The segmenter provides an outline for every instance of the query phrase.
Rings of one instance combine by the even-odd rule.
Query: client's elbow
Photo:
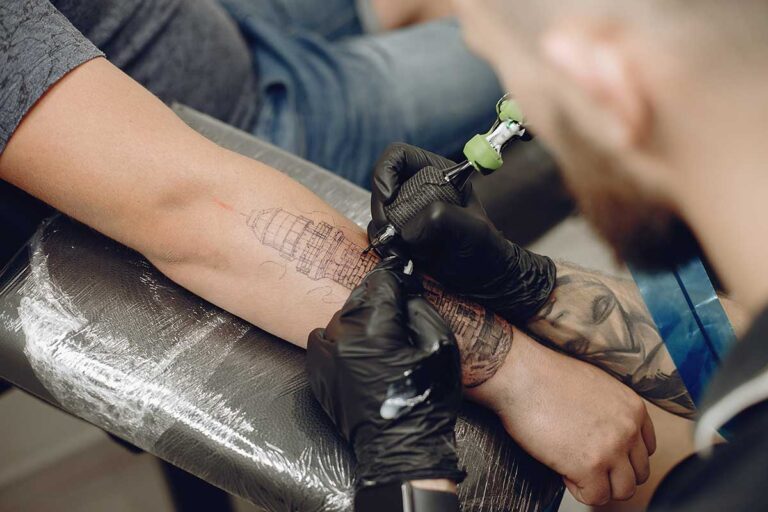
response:
[[[176,182],[157,194],[150,204],[148,213],[139,221],[136,249],[163,272],[167,274],[179,268],[194,266],[216,266],[221,264],[221,244],[216,241],[221,235],[220,230],[214,228],[216,220],[211,208],[206,206],[204,188],[194,183]]]

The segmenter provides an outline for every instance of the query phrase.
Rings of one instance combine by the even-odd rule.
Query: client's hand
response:
[[[494,377],[477,391],[485,395],[478,398],[499,415],[509,434],[530,454],[562,475],[569,490],[580,501],[589,505],[600,505],[611,499],[629,499],[634,493],[637,485],[646,481],[649,475],[649,455],[655,451],[655,433],[643,401],[634,392],[600,369],[549,349],[531,341],[516,340],[507,360]]]
[[[655,451],[655,435],[643,401],[630,389],[602,370],[544,347],[524,336],[516,336],[506,360],[495,376],[479,387],[469,391],[474,399],[486,405],[499,415],[511,436],[532,455],[562,475],[568,487],[577,499],[588,504],[600,504],[612,499],[626,499],[632,496],[637,485],[648,479],[648,456]],[[402,229],[400,246],[394,249],[411,255],[423,270],[454,291],[469,297],[514,322],[524,322],[547,301],[555,283],[555,266],[549,258],[534,254],[506,240],[492,225],[470,187],[464,191],[464,206],[436,203],[415,218]],[[395,198],[401,184],[424,167],[448,168],[452,162],[418,148],[397,143],[390,147],[381,158],[374,172],[370,236],[388,223],[384,207]]]
[[[414,480],[445,479],[457,482],[464,477],[459,469],[455,446],[454,426],[461,401],[461,371],[458,347],[453,334],[433,307],[421,296],[418,281],[404,274],[400,262],[390,259],[374,269],[352,293],[342,310],[335,315],[326,329],[317,329],[310,334],[307,350],[307,368],[312,389],[326,413],[332,418],[353,449],[357,459],[357,483],[362,487]]]
[[[532,253],[505,239],[492,224],[479,201],[472,192],[471,183],[467,183],[462,192],[463,206],[437,202],[418,214],[404,226],[394,250],[414,259],[419,270],[433,277],[450,290],[474,300],[513,323],[526,322],[545,304],[554,286],[556,272],[554,263],[549,258]],[[390,222],[384,208],[396,198],[402,184],[423,168],[434,167],[443,170],[454,164],[450,161],[421,149],[403,144],[395,144],[389,147],[376,165],[372,185],[372,220],[367,231],[371,238]]]

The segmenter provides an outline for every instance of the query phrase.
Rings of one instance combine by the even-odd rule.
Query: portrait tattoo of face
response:
[[[529,330],[541,340],[563,351],[606,370],[645,398],[670,412],[689,418],[695,413],[695,406],[655,325],[632,281],[615,278],[569,264],[559,263],[557,283],[551,299],[528,324]]]

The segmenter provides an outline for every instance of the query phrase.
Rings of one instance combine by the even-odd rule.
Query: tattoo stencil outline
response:
[[[247,226],[262,244],[277,251],[282,259],[295,264],[296,270],[314,281],[329,279],[349,290],[357,286],[362,280],[378,263],[378,258],[372,254],[362,255],[362,248],[349,239],[342,230],[324,221],[317,222],[302,215],[296,215],[281,208],[254,210],[247,218]],[[438,310],[455,334],[461,348],[464,379],[464,384],[469,387],[478,386],[494,375],[504,360],[511,347],[513,332],[512,327],[494,314],[478,305],[447,292],[431,279],[424,278],[425,296]]]

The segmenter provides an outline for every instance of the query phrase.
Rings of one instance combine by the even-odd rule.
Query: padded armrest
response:
[[[352,464],[349,451],[310,393],[304,374],[304,352],[207,303],[168,280],[138,254],[61,215],[47,222],[0,276],[0,376],[59,407],[269,511],[341,511],[350,509]],[[460,490],[464,511],[542,510],[560,497],[559,478],[520,450],[507,436],[493,415],[467,404],[457,429],[461,461],[470,474]],[[226,146],[278,168],[301,181],[362,226],[368,219],[368,193],[310,164],[205,117],[182,109],[183,117],[201,132]]]

